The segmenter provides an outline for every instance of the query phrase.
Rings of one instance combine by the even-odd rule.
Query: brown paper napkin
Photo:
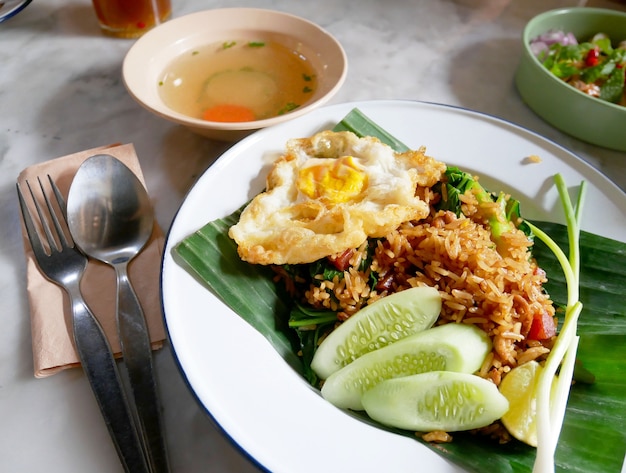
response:
[[[40,378],[54,374],[64,369],[81,366],[74,345],[71,324],[71,315],[68,298],[64,290],[44,277],[39,270],[23,227],[23,234],[27,266],[27,293],[31,311],[31,327],[35,377]],[[130,262],[128,270],[130,278],[144,311],[153,349],[162,347],[165,336],[159,293],[160,262],[164,244],[164,235],[156,222],[153,234],[141,253]],[[103,327],[115,356],[121,356],[121,348],[117,332],[115,311],[116,303],[116,287],[115,272],[113,268],[101,262],[90,260],[81,285],[82,294],[90,308]],[[139,163],[133,145],[126,145],[96,148],[28,167],[19,174],[18,181],[24,190],[25,179],[36,185],[37,176],[44,178],[49,175],[54,179],[62,194],[67,197],[72,180],[80,164],[87,158],[95,154],[104,153],[114,156],[127,166],[144,182]]]

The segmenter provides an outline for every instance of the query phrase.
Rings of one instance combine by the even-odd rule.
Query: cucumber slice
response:
[[[368,415],[373,419],[385,425],[408,430],[423,432],[439,430],[450,432],[468,430],[486,426],[500,418],[508,411],[509,403],[492,382],[471,374],[442,371],[435,371],[411,376],[386,380],[364,394],[362,398],[363,405]]]
[[[337,407],[359,410],[363,409],[361,398],[363,394],[384,380],[438,370],[472,373],[478,370],[492,348],[491,340],[483,330],[471,325],[449,323],[417,333],[385,347],[366,354],[330,376],[323,385],[321,390],[322,396]]]
[[[431,287],[414,287],[382,298],[358,311],[332,332],[319,346],[312,360],[311,367],[321,379],[326,379],[332,374],[364,354],[375,350],[432,326],[441,311],[441,297],[436,289]]]

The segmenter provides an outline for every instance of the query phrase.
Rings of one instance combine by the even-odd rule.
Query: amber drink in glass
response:
[[[92,0],[96,15],[99,21],[102,31],[106,34],[112,36],[126,38],[132,38],[140,36],[150,29],[167,20],[171,14],[171,0]]]

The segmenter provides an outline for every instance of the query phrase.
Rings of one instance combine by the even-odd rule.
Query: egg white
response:
[[[445,165],[425,155],[425,149],[398,153],[374,137],[358,138],[354,133],[325,131],[308,138],[294,139],[287,141],[286,153],[277,160],[267,178],[266,191],[256,196],[241,214],[240,221],[230,229],[229,234],[237,243],[240,257],[245,261],[258,264],[292,264],[307,263],[360,246],[368,237],[383,237],[406,221],[422,219],[429,214],[429,204],[416,195],[417,186],[430,187],[440,180],[445,170]],[[299,177],[305,176],[311,166],[318,166],[322,176],[326,177],[338,160],[345,157],[353,164],[347,183],[332,181],[339,187],[332,187],[324,180],[314,183],[316,197],[309,196],[299,185]]]

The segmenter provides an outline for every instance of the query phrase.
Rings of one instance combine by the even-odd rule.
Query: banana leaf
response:
[[[297,371],[302,372],[302,364],[297,355],[297,337],[287,326],[290,307],[284,302],[288,300],[272,280],[273,273],[268,267],[260,265],[250,265],[239,258],[236,245],[228,236],[228,228],[238,222],[242,208],[230,215],[217,221],[210,222],[201,229],[178,244],[174,250],[174,256],[179,264],[183,265],[202,282],[207,284],[221,300],[268,339],[283,358]]]
[[[594,384],[576,383],[572,387],[556,458],[558,471],[587,473],[594,472],[620,472],[626,447],[626,308],[623,294],[626,287],[626,244],[582,231],[580,240],[581,254],[581,298],[584,308],[578,324],[580,339],[578,359],[595,378]],[[221,300],[266,337],[289,364],[299,371],[303,369],[296,353],[298,349],[293,335],[286,325],[290,309],[280,288],[272,282],[271,270],[263,266],[246,264],[237,256],[236,245],[227,235],[228,230],[239,218],[240,210],[229,216],[209,223],[179,243],[175,248],[179,263],[210,288]],[[531,472],[536,450],[516,441],[501,445],[469,433],[456,433],[452,443],[441,445],[426,445],[471,472]],[[565,305],[566,292],[560,267],[550,250],[537,241],[534,255],[551,280],[546,287],[555,303]],[[534,222],[566,249],[567,245],[566,228],[558,223]],[[415,439],[414,432],[400,432]]]
[[[584,307],[578,325],[580,340],[577,361],[591,382],[575,382],[571,390],[556,457],[557,471],[596,473],[620,472],[626,449],[626,306],[624,299],[626,284],[626,244],[582,231],[580,239],[581,269],[580,297]],[[299,347],[296,335],[287,326],[290,309],[288,299],[280,287],[272,283],[272,271],[263,266],[246,264],[238,257],[235,242],[228,237],[228,228],[238,222],[240,209],[231,215],[209,223],[179,243],[174,249],[176,260],[234,311],[259,331],[292,367],[302,374],[303,366],[297,354]],[[425,443],[428,447],[471,472],[532,472],[535,457],[535,449],[515,440],[503,445],[471,433],[455,433],[453,442],[441,445]],[[567,291],[561,267],[551,251],[536,239],[534,255],[550,279],[545,287],[556,305],[566,306]],[[405,146],[357,112],[354,124],[345,119],[336,129],[363,130],[364,125],[369,130],[367,134],[379,135],[396,148]],[[563,225],[547,222],[532,222],[552,237],[567,254],[567,229]],[[364,414],[349,412],[354,416],[381,428],[402,434],[421,442],[413,433],[390,429],[374,422]]]

